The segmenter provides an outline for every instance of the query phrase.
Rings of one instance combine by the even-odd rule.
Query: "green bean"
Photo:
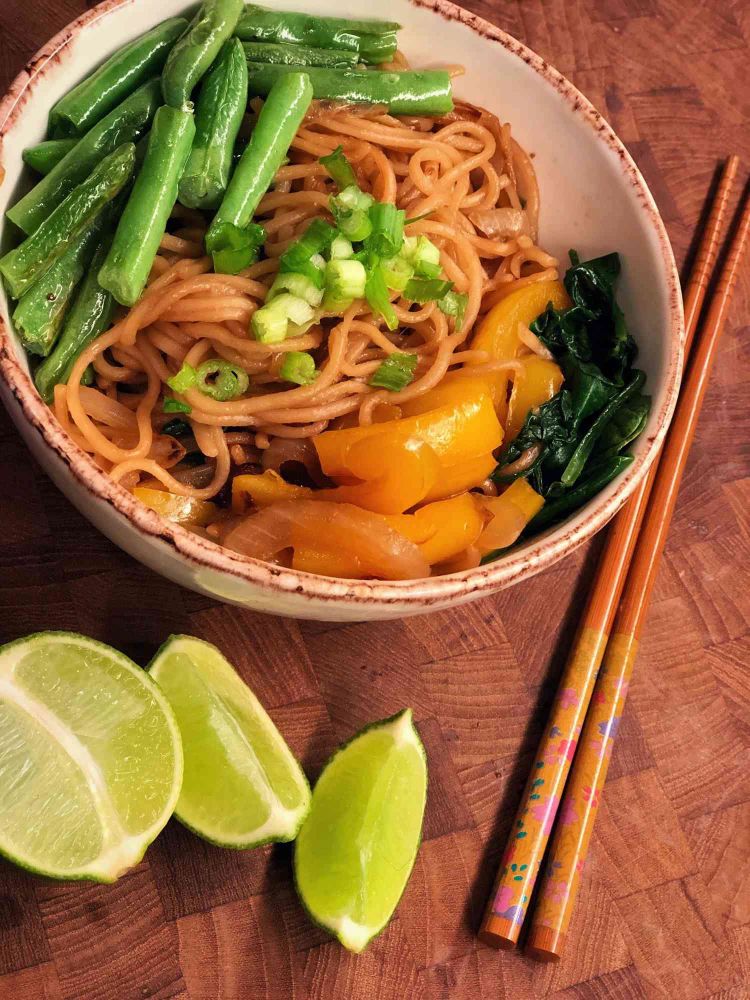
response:
[[[191,98],[192,92],[214,62],[224,44],[232,35],[245,6],[243,0],[205,0],[187,30],[172,48],[163,71],[162,86],[164,99],[167,104],[178,109],[185,109]]]
[[[307,70],[315,98],[387,105],[393,114],[439,115],[451,111],[453,107],[450,75],[443,71],[388,72],[378,71],[364,71],[360,72],[311,68]],[[290,71],[288,67],[256,64],[249,66],[250,94],[267,95],[278,80]]]
[[[358,36],[360,45],[359,52],[360,61],[369,64],[379,64],[390,61],[394,56],[398,46],[396,33],[379,35],[365,34]]]
[[[285,70],[268,90],[268,94],[249,142],[236,168],[224,198],[206,237],[207,248],[211,253],[223,225],[228,224],[244,229],[250,222],[261,199],[267,191],[288,150],[312,100],[312,89],[307,73],[292,71]]]
[[[14,298],[19,299],[68,249],[84,229],[90,225],[125,186],[133,173],[135,161],[135,147],[133,143],[125,143],[103,159],[88,178],[71,191],[35,232],[16,248],[0,259],[0,270]]]
[[[135,40],[118,51],[92,74],[67,94],[51,109],[49,123],[50,131],[53,136],[81,136],[145,82],[162,70],[172,47],[189,25],[185,18],[177,17],[163,22],[151,31]]]
[[[335,68],[354,68],[359,58],[356,52],[331,49],[320,49],[282,43],[244,42],[244,49],[247,60],[251,62],[269,64],[301,67],[312,66]]]
[[[46,357],[52,349],[76,290],[90,261],[101,234],[101,220],[97,220],[72,242],[69,248],[21,298],[13,315],[13,324],[27,352]]]
[[[195,118],[196,132],[192,150],[179,186],[179,201],[188,208],[217,209],[228,185],[232,166],[234,146],[247,107],[248,97],[248,71],[242,43],[235,37],[226,42],[220,55],[204,81],[197,105]]]
[[[27,235],[33,233],[74,188],[81,183],[104,158],[124,143],[137,141],[147,130],[161,101],[161,94],[158,80],[152,80],[134,93],[89,131],[43,180],[6,213],[8,218]]]
[[[67,382],[75,362],[84,349],[110,326],[115,305],[113,296],[99,285],[98,272],[106,257],[111,243],[111,234],[100,243],[95,252],[85,279],[67,316],[63,330],[52,352],[37,369],[34,378],[39,393],[47,403],[52,401],[55,385]]]
[[[25,163],[39,174],[46,176],[71,150],[77,143],[78,139],[57,139],[46,141],[23,151],[22,156]]]
[[[326,49],[340,49],[359,52],[359,35],[366,34],[370,35],[391,34],[401,29],[398,23],[375,20],[353,20],[272,10],[256,5],[248,5],[236,28],[236,35],[245,40],[301,44]]]
[[[144,289],[177,196],[178,187],[195,135],[194,114],[163,105],[156,113],[144,162],[118,226],[112,246],[99,273],[99,283],[123,305],[132,306],[139,299]]]

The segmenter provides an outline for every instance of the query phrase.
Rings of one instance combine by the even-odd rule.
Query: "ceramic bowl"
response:
[[[326,620],[357,620],[393,618],[461,604],[523,580],[565,556],[605,525],[645,475],[663,439],[676,400],[682,356],[683,324],[679,283],[667,235],[650,192],[627,151],[592,105],[544,60],[494,26],[444,0],[382,0],[376,14],[403,24],[402,47],[414,65],[427,66],[442,62],[464,64],[469,72],[455,84],[457,96],[485,106],[512,123],[515,137],[534,154],[542,193],[541,244],[563,259],[571,246],[587,257],[618,249],[625,265],[618,292],[641,349],[639,364],[646,370],[654,407],[647,427],[634,446],[635,460],[628,470],[565,523],[518,547],[506,558],[477,569],[442,577],[401,583],[344,581],[288,570],[235,555],[160,518],[111,481],[72,442],[37,395],[29,376],[26,360],[11,328],[8,299],[0,293],[0,394],[32,453],[67,497],[98,528],[135,558],[177,583],[222,600],[269,613]],[[0,213],[4,213],[28,180],[22,168],[21,150],[43,139],[49,107],[114,51],[159,22],[186,10],[185,0],[105,0],[59,34],[24,68],[0,106],[0,159],[5,175],[0,191]],[[277,5],[328,14],[341,13],[336,0],[288,0]],[[347,0],[348,17],[371,17],[374,9],[371,0]]]

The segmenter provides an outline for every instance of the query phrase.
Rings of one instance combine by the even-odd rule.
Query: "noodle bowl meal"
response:
[[[49,138],[23,155],[41,179],[6,213],[21,237],[0,262],[0,272],[14,301],[13,324],[34,366],[35,385],[69,435],[111,478],[161,515],[238,553],[301,570],[342,578],[404,580],[467,569],[498,557],[518,540],[568,517],[629,465],[627,447],[646,425],[650,406],[632,337],[615,299],[618,254],[563,264],[538,244],[540,197],[531,156],[515,140],[507,122],[452,95],[461,67],[412,69],[397,43],[398,24],[278,12],[232,0],[207,0],[191,22],[174,17],[120,51],[51,108]]]

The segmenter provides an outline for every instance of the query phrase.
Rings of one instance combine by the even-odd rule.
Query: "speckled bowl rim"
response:
[[[15,358],[11,332],[0,316],[0,374],[30,425],[88,492],[126,519],[146,538],[165,543],[194,567],[225,573],[271,592],[302,595],[313,602],[360,605],[363,610],[397,604],[414,611],[497,591],[552,565],[595,534],[616,513],[647,472],[662,443],[676,403],[680,381],[684,335],[682,301],[678,274],[667,232],[653,198],[634,161],[605,119],[567,79],[531,50],[489,22],[445,0],[409,0],[418,7],[427,9],[448,20],[459,22],[524,61],[569,103],[574,111],[619,158],[626,183],[633,186],[657,236],[669,288],[669,331],[671,352],[657,428],[643,454],[639,455],[604,501],[594,501],[571,523],[547,530],[534,541],[499,560],[473,570],[428,579],[399,582],[345,580],[289,570],[231,552],[164,519],[135,500],[125,489],[112,482],[64,431],[38,395],[29,376]],[[74,37],[98,19],[139,0],[104,0],[58,33],[30,61],[14,81],[0,104],[0,154],[4,136],[14,128],[47,68],[59,60],[61,51]]]

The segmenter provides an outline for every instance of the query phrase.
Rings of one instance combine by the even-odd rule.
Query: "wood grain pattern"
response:
[[[382,625],[333,625],[278,621],[218,605],[163,581],[119,552],[80,517],[32,462],[4,414],[0,414],[0,525],[0,640],[47,628],[71,628],[114,643],[144,663],[168,632],[187,631],[221,643],[273,715],[313,778],[337,743],[367,721],[411,704],[430,755],[431,789],[423,849],[396,919],[365,956],[351,957],[309,922],[294,896],[288,846],[243,853],[220,851],[171,824],[139,868],[113,887],[54,885],[0,863],[0,1000],[333,1000],[504,1000],[510,998],[569,1000],[747,1000],[750,994],[750,604],[748,595],[750,472],[750,273],[745,268],[704,410],[656,591],[565,956],[558,966],[538,966],[518,954],[495,953],[476,944],[475,932],[533,750],[545,717],[600,541],[524,585],[456,612]],[[680,261],[685,262],[717,159],[734,150],[750,163],[750,91],[743,86],[750,52],[750,6],[746,0],[467,0],[465,4],[527,42],[584,90],[628,143],[658,200]],[[84,0],[1,0],[0,5],[0,84],[4,85],[37,47],[85,8]]]

